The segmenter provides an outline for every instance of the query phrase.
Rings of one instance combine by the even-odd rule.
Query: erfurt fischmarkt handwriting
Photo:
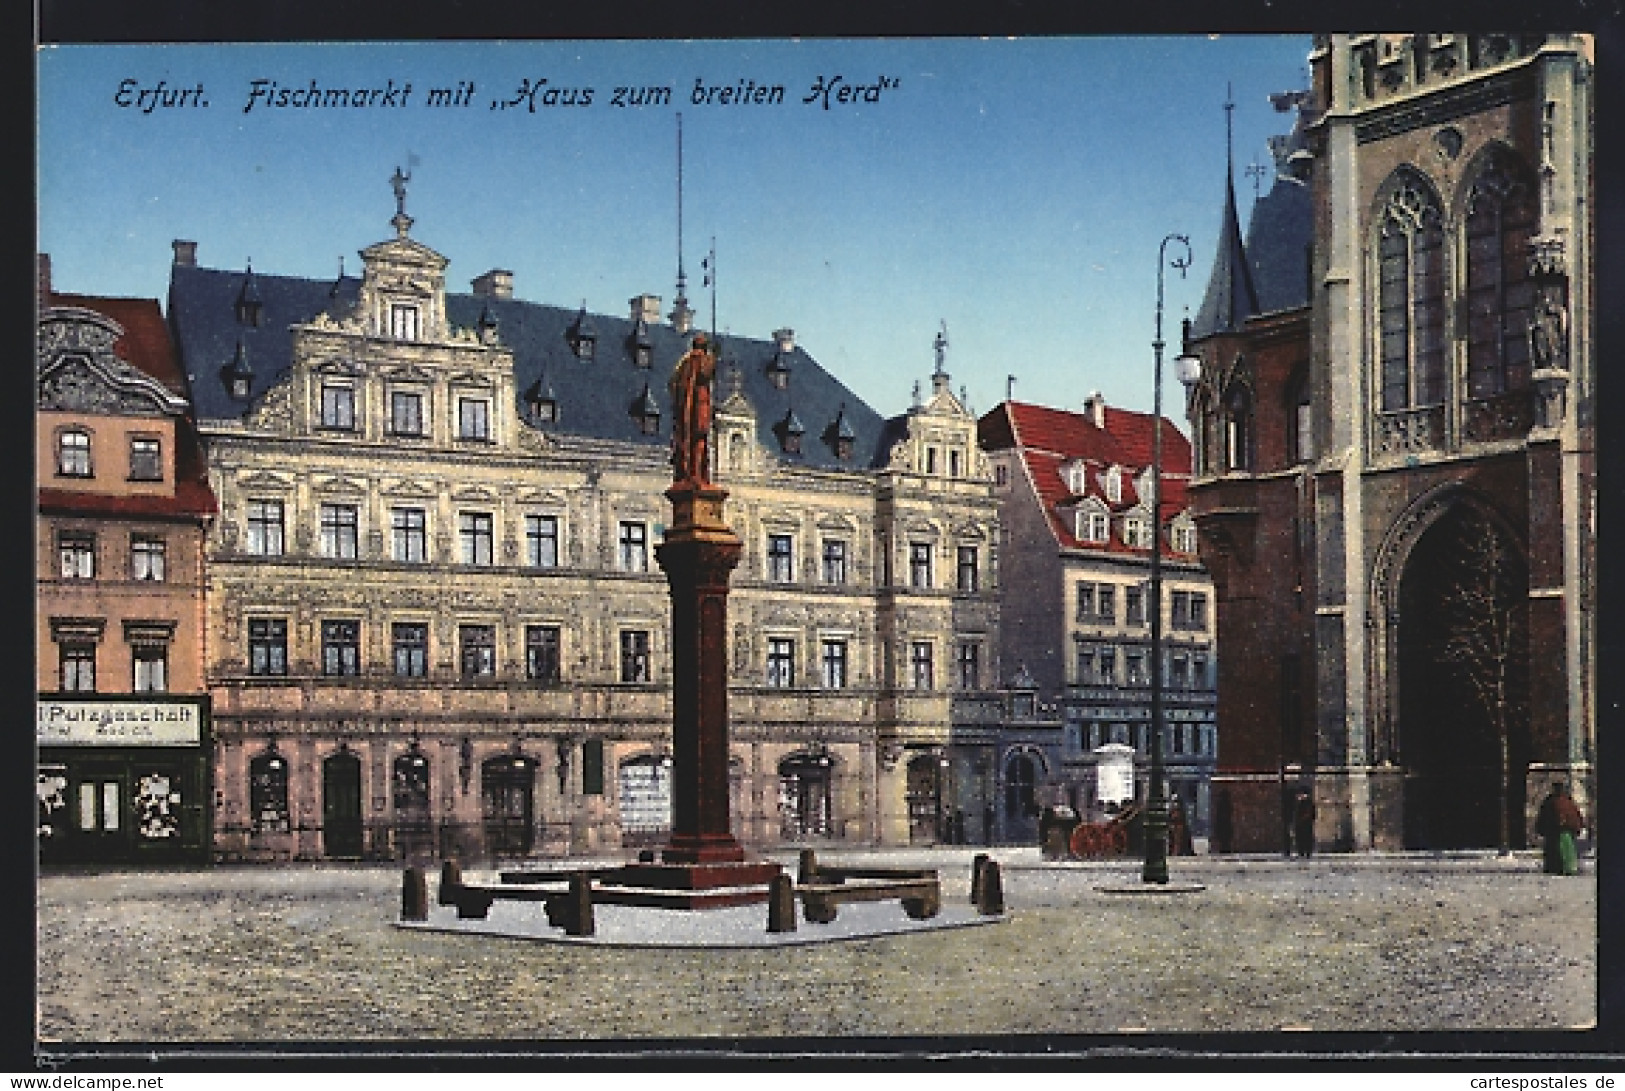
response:
[[[348,86],[311,79],[298,80],[255,78],[238,90],[244,114],[259,110],[394,109],[428,108],[451,109],[485,106],[491,110],[536,112],[539,108],[609,106],[619,108],[659,107],[686,104],[694,106],[775,106],[794,103],[827,110],[882,102],[883,96],[900,88],[900,78],[880,75],[862,81],[820,74],[800,94],[788,91],[784,83],[762,83],[744,76],[729,82],[710,82],[697,76],[689,89],[671,85],[561,86],[544,79],[522,78],[517,87],[491,97],[477,98],[476,80],[459,80],[449,86],[415,87],[410,80],[386,79],[383,84]],[[150,86],[132,77],[120,80],[113,95],[115,106],[148,116],[157,111],[211,108],[211,95],[201,80],[189,85],[160,80]]]

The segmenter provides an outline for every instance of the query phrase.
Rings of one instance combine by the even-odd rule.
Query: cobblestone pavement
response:
[[[1596,1005],[1596,880],[1592,870],[1572,879],[1542,875],[1534,855],[1458,857],[1179,858],[1171,862],[1175,880],[1206,884],[1202,893],[1153,897],[1103,894],[1098,887],[1139,878],[1130,863],[1045,865],[1031,849],[999,850],[1009,920],[989,927],[774,950],[638,950],[587,948],[396,929],[401,871],[383,866],[220,867],[187,871],[47,873],[39,885],[39,1037],[46,1042],[559,1040],[1115,1033],[1119,1032],[1570,1028],[1593,1025]],[[826,854],[821,858],[941,867],[945,899],[967,898],[972,849]]]

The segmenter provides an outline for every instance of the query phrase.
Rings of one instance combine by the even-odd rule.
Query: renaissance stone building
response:
[[[1153,541],[1163,549],[1163,657],[1165,748],[1170,793],[1179,797],[1197,835],[1207,835],[1210,816],[1209,784],[1218,750],[1214,673],[1216,661],[1212,583],[1197,561],[1196,525],[1188,509],[1190,443],[1165,418],[1161,512],[1151,512],[1151,455],[1155,424],[1151,415],[1112,407],[1094,393],[1081,414],[1008,400],[981,418],[979,435],[993,465],[1001,515],[1002,661],[1047,715],[1048,732],[1029,729],[1027,746],[1008,750],[1006,783],[1035,783],[1035,802],[1064,803],[1085,814],[1098,802],[1097,759],[1101,747],[1133,746],[1143,800],[1150,748],[1150,630],[1149,559]],[[1007,797],[1005,822],[1021,822]],[[1030,812],[1023,832],[1037,833]]]
[[[1314,791],[1319,843],[1338,849],[1523,845],[1548,783],[1568,780],[1582,802],[1593,793],[1595,544],[1592,56],[1588,38],[1570,35],[1320,35],[1311,54],[1312,89],[1280,100],[1300,116],[1280,145],[1279,176],[1242,242],[1228,178],[1225,225],[1206,300],[1186,344],[1203,362],[1188,401],[1198,448],[1193,499],[1204,560],[1216,579],[1221,641],[1239,651],[1223,660],[1218,693],[1227,742],[1215,786],[1232,812],[1233,849],[1279,848],[1283,834],[1281,788],[1304,784]]]
[[[693,332],[682,292],[667,322],[654,295],[636,296],[621,317],[516,300],[510,272],[490,270],[465,295],[446,291],[446,259],[413,237],[399,195],[393,236],[362,251],[362,275],[328,282],[198,266],[195,243],[177,241],[169,304],[222,512],[209,541],[209,674],[216,712],[219,856],[248,859],[613,851],[663,840],[670,823],[671,684],[667,585],[652,555],[666,520],[670,413],[666,379]],[[811,840],[891,844],[939,838],[951,807],[982,813],[979,795],[997,785],[946,775],[997,733],[983,723],[997,671],[992,483],[969,416],[939,362],[931,394],[898,419],[883,419],[821,368],[784,328],[768,340],[726,339],[716,392],[712,479],[730,492],[726,516],[747,547],[730,596],[732,812],[736,835],[749,845]]]
[[[53,291],[48,257],[41,255],[38,303],[36,453],[36,650],[39,846],[42,861],[157,863],[208,859],[212,810],[208,708],[204,671],[204,538],[215,511],[173,348],[157,300],[81,296]]]

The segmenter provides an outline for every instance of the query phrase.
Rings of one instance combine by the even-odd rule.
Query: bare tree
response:
[[[1499,745],[1499,848],[1504,855],[1511,848],[1508,810],[1509,734],[1523,699],[1514,684],[1513,672],[1526,647],[1526,604],[1522,584],[1522,562],[1504,536],[1483,512],[1469,508],[1457,523],[1448,554],[1443,591],[1447,629],[1438,646],[1438,659],[1461,679],[1490,720]]]

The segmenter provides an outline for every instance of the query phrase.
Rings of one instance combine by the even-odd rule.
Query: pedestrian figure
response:
[[[1231,798],[1228,789],[1221,789],[1216,793],[1213,828],[1213,851],[1219,853],[1228,853],[1232,851],[1233,819]]]
[[[1579,871],[1575,838],[1584,828],[1583,816],[1568,793],[1567,785],[1560,782],[1553,785],[1538,811],[1536,828],[1543,840],[1544,871],[1549,874],[1574,875]]]
[[[1195,855],[1191,834],[1180,797],[1176,794],[1169,799],[1169,813],[1168,854],[1173,855]]]
[[[1294,802],[1293,815],[1294,836],[1298,855],[1304,858],[1311,856],[1314,844],[1315,806],[1312,794],[1308,789],[1299,788]]]

